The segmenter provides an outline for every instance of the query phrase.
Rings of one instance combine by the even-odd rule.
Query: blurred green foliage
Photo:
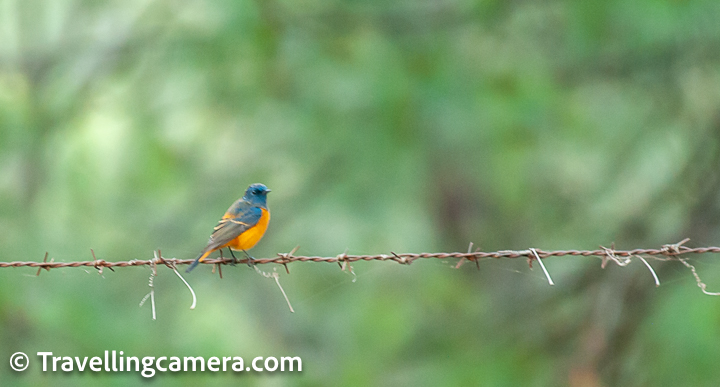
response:
[[[270,186],[271,229],[252,254],[262,258],[300,246],[299,255],[322,255],[465,250],[470,240],[485,251],[504,249],[592,249],[615,242],[618,248],[653,247],[690,237],[694,245],[717,245],[720,238],[720,3],[714,0],[559,1],[186,1],[36,1],[0,0],[0,261],[41,260],[46,250],[55,261],[91,260],[90,247],[104,260],[148,259],[158,247],[166,257],[195,258],[221,213],[254,181]],[[101,356],[106,349],[137,356],[302,356],[304,372],[277,374],[161,374],[152,379],[156,385],[399,385],[586,386],[609,385],[716,386],[720,312],[717,299],[702,295],[687,269],[678,264],[653,262],[663,285],[656,289],[642,264],[602,269],[593,258],[552,258],[545,262],[558,285],[549,288],[542,274],[522,261],[487,261],[453,270],[455,262],[423,261],[408,267],[378,262],[354,264],[357,280],[330,264],[293,264],[280,278],[297,313],[291,315],[274,283],[242,265],[224,268],[222,281],[206,265],[186,276],[198,294],[198,308],[191,311],[188,291],[170,270],[161,268],[155,282],[158,321],[152,321],[149,306],[137,307],[148,290],[148,268],[108,270],[60,269],[36,275],[31,268],[0,269],[0,384],[5,385],[125,385],[143,380],[138,374],[40,373],[37,356],[26,373],[13,373],[6,362],[11,353],[47,351],[69,356]],[[711,289],[720,286],[716,257],[692,260]]]

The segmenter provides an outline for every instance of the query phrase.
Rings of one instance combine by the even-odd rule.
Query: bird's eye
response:
[[[259,189],[254,189],[253,192],[254,195],[259,195],[261,193]]]

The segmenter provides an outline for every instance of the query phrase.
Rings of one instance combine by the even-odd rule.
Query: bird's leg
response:
[[[236,260],[232,252],[232,249],[228,248],[228,249],[233,257],[233,262],[229,263],[232,265],[230,266],[234,266],[236,262]],[[223,259],[224,259],[222,247],[220,250],[219,248],[220,254],[220,258]]]
[[[248,254],[246,250],[243,249],[242,251],[244,252],[248,259],[248,263],[247,261],[248,266],[253,267],[254,265],[253,261],[255,258]]]
[[[235,266],[238,260],[237,259],[234,255],[233,250],[230,248],[227,249],[230,251],[230,252],[233,259],[233,262],[230,264],[233,266]]]

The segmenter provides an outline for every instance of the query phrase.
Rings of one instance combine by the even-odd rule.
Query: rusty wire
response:
[[[530,263],[534,260],[551,257],[570,256],[598,257],[603,259],[603,263],[610,259],[615,260],[619,257],[643,257],[664,260],[672,259],[684,254],[693,254],[720,253],[720,247],[701,247],[691,248],[682,245],[690,239],[686,239],[678,243],[665,245],[657,249],[644,249],[618,250],[602,247],[596,250],[561,250],[547,251],[539,249],[518,250],[504,250],[492,252],[477,251],[464,253],[458,252],[444,253],[397,253],[373,255],[352,255],[344,253],[339,255],[326,257],[318,256],[298,256],[294,255],[295,248],[291,253],[278,253],[276,258],[257,258],[252,261],[256,264],[269,264],[273,263],[285,265],[292,262],[323,262],[345,264],[360,261],[394,261],[401,264],[410,264],[418,259],[445,259],[454,258],[475,261],[491,258],[527,258]],[[99,270],[106,267],[111,269],[115,267],[142,266],[162,264],[169,266],[190,264],[195,260],[191,259],[163,258],[159,253],[157,258],[148,260],[108,261],[101,259],[95,259],[91,261],[57,262],[52,260],[47,263],[47,252],[44,262],[26,261],[0,262],[0,267],[35,267],[48,270],[56,268],[73,267],[93,267]],[[229,258],[204,259],[204,264],[217,264],[248,263],[247,259],[234,260]]]
[[[473,243],[470,244],[466,253],[397,253],[374,255],[350,255],[346,252],[338,255],[329,257],[315,256],[295,256],[298,246],[288,253],[278,253],[277,257],[253,259],[254,264],[268,264],[273,263],[283,265],[288,272],[287,264],[293,262],[320,262],[337,263],[343,271],[347,270],[357,278],[350,263],[360,261],[392,261],[408,265],[418,259],[443,259],[454,258],[459,259],[454,268],[458,268],[466,261],[474,261],[479,270],[479,259],[526,258],[531,268],[534,260],[540,265],[550,285],[555,285],[543,262],[543,258],[566,256],[598,257],[602,259],[602,269],[609,262],[613,262],[622,267],[627,266],[634,257],[641,260],[653,276],[656,286],[660,286],[660,280],[652,267],[645,259],[668,260],[677,260],[690,269],[698,287],[707,295],[720,296],[720,292],[709,292],[707,286],[701,279],[695,267],[680,255],[693,254],[720,253],[720,247],[701,247],[691,248],[683,245],[690,240],[687,238],[677,243],[664,245],[658,249],[616,250],[612,244],[610,249],[602,246],[596,250],[564,250],[546,251],[534,248],[519,251],[511,250],[504,250],[493,252],[472,251]],[[157,318],[155,307],[155,292],[154,279],[157,275],[157,266],[163,264],[174,271],[187,287],[192,295],[191,309],[195,308],[197,299],[194,291],[190,285],[177,270],[177,265],[187,265],[193,263],[193,259],[163,258],[160,250],[154,251],[154,258],[150,260],[110,261],[99,259],[91,248],[93,261],[55,262],[52,258],[49,263],[47,251],[42,262],[24,261],[0,262],[0,267],[38,267],[37,276],[44,269],[49,270],[54,268],[73,267],[94,267],[102,276],[104,267],[114,271],[113,267],[149,266],[152,270],[149,280],[150,291],[140,302],[141,307],[149,297],[151,304],[153,321]],[[221,249],[220,258],[204,260],[204,264],[216,265],[218,273],[222,279],[221,265],[237,263],[248,263],[248,258],[239,260],[223,258]],[[277,271],[266,273],[253,266],[255,271],[267,278],[273,278],[283,295],[291,312],[294,312],[289,299],[280,283]]]

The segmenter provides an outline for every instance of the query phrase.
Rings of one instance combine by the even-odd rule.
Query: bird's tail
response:
[[[212,253],[212,249],[207,251],[203,251],[195,260],[186,270],[186,273],[189,273],[191,271],[201,262],[208,256]]]

